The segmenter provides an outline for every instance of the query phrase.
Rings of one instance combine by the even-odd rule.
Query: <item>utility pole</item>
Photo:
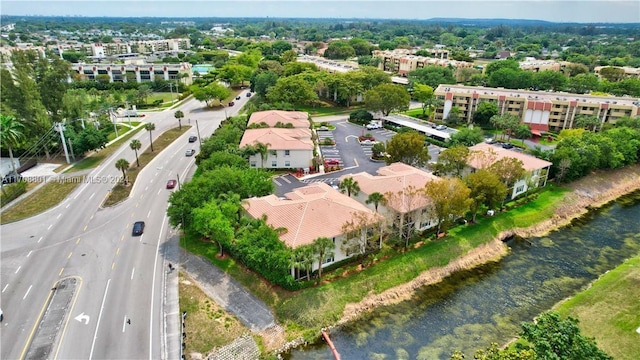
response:
[[[114,129],[116,137],[117,138],[118,138],[118,134],[116,122],[116,117],[115,119],[114,113],[113,113],[111,108],[109,108],[108,113],[109,111],[109,115],[112,120],[114,125]]]
[[[179,173],[176,174],[177,178],[178,190],[182,189],[181,188],[181,185],[179,175]]]
[[[173,94],[172,85],[174,84],[170,83],[167,85],[169,85],[171,94],[171,100],[173,103]]]
[[[61,137],[65,154],[66,160],[69,165],[70,163],[70,161],[68,152],[66,142],[64,135],[64,126],[63,124],[58,122],[59,123],[55,123],[54,128],[56,131],[60,132]]]
[[[202,146],[202,144],[199,128],[197,119],[196,121],[195,119],[198,136],[198,140],[200,145],[201,148]]]

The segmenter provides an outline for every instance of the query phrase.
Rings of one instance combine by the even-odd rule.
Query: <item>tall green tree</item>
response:
[[[435,171],[439,176],[448,175],[453,175],[457,177],[461,176],[462,172],[467,165],[470,152],[467,146],[462,145],[458,145],[446,149],[439,154],[437,163],[435,166]]]
[[[470,190],[469,196],[472,201],[469,209],[472,215],[472,222],[476,222],[476,216],[479,209],[482,205],[486,206],[488,209],[492,209],[499,205],[505,197],[507,193],[507,188],[500,178],[487,170],[482,169],[466,176],[463,180],[465,184]]]
[[[459,179],[455,178],[444,178],[440,180],[432,180],[425,185],[425,193],[431,201],[431,211],[432,217],[438,220],[437,233],[441,232],[446,233],[447,229],[452,225],[455,220],[463,216],[468,211],[472,201],[469,197],[470,193],[470,189]]]
[[[591,115],[584,115],[580,114],[575,117],[574,122],[576,127],[578,127],[591,130],[592,131],[596,131],[597,127],[601,124],[600,118],[599,120],[597,116]]]
[[[200,207],[193,209],[193,230],[210,240],[217,242],[220,252],[220,256],[224,256],[224,249],[229,247],[234,236],[234,229],[228,217],[222,211],[218,203],[215,199],[211,199]]]
[[[425,66],[424,68],[420,68],[413,71],[409,72],[408,77],[411,84],[419,83],[428,85],[435,89],[441,84],[455,84],[456,80],[452,70],[446,67],[436,66]]]
[[[366,200],[366,204],[374,204],[375,211],[378,212],[378,207],[380,204],[384,205],[386,201],[384,195],[378,192],[375,192],[370,194]]]
[[[514,115],[510,114],[504,114],[502,115],[495,115],[491,117],[490,122],[497,128],[501,129],[508,137],[509,140],[512,132],[520,123],[520,118]]]
[[[348,197],[350,197],[353,193],[355,197],[359,194],[360,188],[358,182],[351,177],[347,177],[340,182],[339,187],[342,193],[347,193]]]
[[[151,150],[153,153],[153,146],[152,131],[155,130],[155,124],[153,123],[146,123],[144,127],[149,133],[150,143]]]
[[[24,138],[24,132],[25,126],[13,116],[10,115],[0,114],[0,144],[8,149],[13,174],[17,174],[17,170],[15,166],[13,152],[13,148],[19,144]]]
[[[333,254],[335,247],[335,245],[332,240],[326,237],[321,237],[314,240],[313,245],[316,255],[318,263],[318,279],[321,280],[322,276],[322,266],[325,259],[330,258]]]
[[[122,159],[117,160],[115,164],[115,167],[123,173],[123,184],[127,186],[128,182],[126,175],[126,171],[129,167],[130,166],[129,162],[125,159],[121,158]]]
[[[129,145],[130,145],[130,148],[134,151],[136,158],[137,167],[140,167],[138,155],[138,149],[139,151],[141,147],[141,143],[140,141],[136,139],[132,139]]]
[[[184,118],[184,114],[181,110],[178,110],[174,113],[174,117],[178,120],[179,124],[179,129],[181,129],[181,119]]]
[[[208,107],[212,107],[214,99],[220,102],[231,95],[231,91],[223,85],[216,83],[212,83],[204,87],[201,87],[197,85],[190,86],[190,90],[196,100],[204,101]]]
[[[472,116],[473,122],[483,127],[487,127],[491,124],[490,119],[494,116],[498,114],[498,107],[496,103],[487,101],[481,101]]]
[[[431,86],[418,83],[413,84],[413,95],[416,100],[422,104],[422,112],[423,118],[426,114],[426,111],[428,106],[428,102],[434,97],[434,90]]]
[[[408,109],[410,101],[410,96],[403,86],[398,85],[388,84],[381,84],[365,92],[364,99],[365,103],[365,107],[369,110],[376,112],[382,112],[383,116],[388,116],[393,111],[402,111]]]
[[[318,97],[314,90],[313,86],[302,78],[300,74],[294,76],[279,78],[274,86],[270,87],[267,91],[267,99],[272,102],[280,102],[294,104],[311,105]]]
[[[415,131],[409,131],[394,135],[389,141],[386,147],[386,151],[389,156],[386,159],[387,165],[396,162],[402,162],[408,165],[416,167],[421,167],[427,164],[431,157],[425,144],[425,136]]]

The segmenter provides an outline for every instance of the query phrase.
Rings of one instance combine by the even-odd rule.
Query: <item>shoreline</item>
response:
[[[625,168],[604,172],[597,172],[567,185],[574,190],[567,194],[564,202],[556,210],[553,216],[547,220],[526,228],[516,228],[499,233],[494,240],[475,248],[443,267],[436,267],[423,272],[410,282],[393,287],[378,294],[370,294],[357,303],[346,304],[342,317],[333,327],[338,327],[354,320],[378,307],[396,304],[412,297],[417,289],[423,286],[436,284],[457,271],[469,269],[489,263],[498,261],[509,253],[509,248],[502,240],[515,235],[525,238],[542,236],[570,224],[572,220],[583,216],[592,210],[600,208],[622,196],[629,194],[640,189],[640,163]]]

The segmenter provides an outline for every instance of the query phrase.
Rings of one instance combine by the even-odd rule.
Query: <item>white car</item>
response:
[[[381,126],[375,123],[369,123],[371,124],[367,124],[366,127],[367,130],[373,130],[380,129],[381,127]]]

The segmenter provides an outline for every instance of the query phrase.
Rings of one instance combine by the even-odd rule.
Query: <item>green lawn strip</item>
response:
[[[170,145],[173,141],[186,132],[192,127],[188,125],[183,125],[181,130],[177,127],[169,130],[160,135],[153,143],[154,152],[151,152],[151,146],[145,152],[138,155],[140,166],[139,168],[135,160],[130,163],[130,167],[126,174],[128,179],[128,183],[126,186],[120,183],[115,186],[109,194],[103,205],[107,207],[114,205],[124,200],[129,197],[133,185],[140,171],[148,164],[165,148]]]
[[[117,124],[116,126],[118,130],[118,133],[119,135],[124,133],[131,129],[129,128],[131,127],[120,124]],[[117,137],[115,131],[110,133],[107,136],[108,141],[112,141]]]
[[[614,269],[603,275],[593,283],[591,287],[579,293],[568,300],[556,306],[554,310],[564,317],[569,316],[579,319],[579,326],[583,334],[596,340],[598,347],[602,349],[615,359],[637,359],[637,355],[640,354],[640,343],[636,329],[640,327],[640,265],[640,253]],[[634,239],[628,241],[638,241],[640,238],[637,234]]]
[[[314,107],[312,106],[296,105],[295,107],[296,111],[300,111],[307,112],[312,116],[322,116],[335,115],[348,114],[363,107],[361,106],[341,107],[333,106],[318,106]]]
[[[478,217],[478,224],[470,226],[461,226],[450,230],[448,236],[438,241],[427,243],[402,255],[393,256],[361,271],[345,277],[340,275],[353,269],[357,265],[349,265],[323,275],[323,279],[335,279],[322,285],[294,292],[288,292],[273,286],[262,280],[257,281],[255,274],[246,270],[230,258],[216,259],[217,247],[215,243],[202,242],[199,238],[186,236],[183,242],[187,250],[204,256],[232,276],[273,308],[277,317],[287,328],[288,337],[304,336],[310,339],[316,336],[320,327],[332,325],[340,319],[347,303],[358,302],[371,292],[377,294],[393,287],[409,282],[423,272],[435,266],[443,266],[481,244],[492,241],[499,232],[516,227],[526,227],[552,216],[556,207],[562,202],[567,189],[551,186],[539,195],[538,199],[508,212],[503,212],[489,218]]]
[[[0,223],[4,224],[7,223],[24,219],[36,215],[49,209],[58,204],[81,183],[81,177],[71,177],[65,179],[65,182],[51,181],[29,195],[20,202],[19,205],[14,206],[3,213]]]
[[[179,295],[180,313],[187,311],[184,332],[186,333],[184,354],[189,354],[195,352],[205,355],[216,347],[227,345],[244,333],[250,331],[240,323],[238,319],[229,314],[200,290],[193,280],[181,273],[179,277]]]
[[[88,169],[93,168],[99,165],[103,160],[107,158],[117,150],[121,147],[120,146],[126,142],[137,133],[144,128],[138,128],[131,131],[126,135],[119,140],[113,143],[104,149],[100,150],[85,158],[75,163],[69,170],[65,171],[65,173],[79,171]]]

